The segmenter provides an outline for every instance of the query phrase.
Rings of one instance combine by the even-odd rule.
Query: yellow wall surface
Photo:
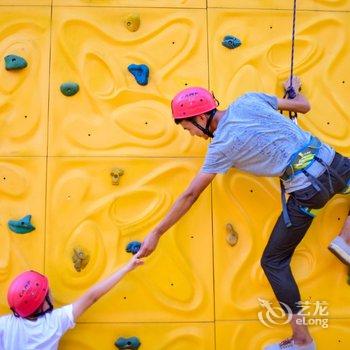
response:
[[[23,70],[7,71],[2,63],[0,70],[0,313],[9,313],[6,301],[6,291],[12,278],[23,270],[34,269],[46,274],[49,278],[56,307],[75,301],[89,286],[108,275],[131,257],[124,249],[129,241],[141,240],[163,217],[200,168],[208,142],[193,138],[172,122],[169,107],[172,96],[183,87],[199,85],[212,89],[224,108],[245,91],[263,91],[282,96],[281,84],[289,76],[293,0],[0,0],[0,56],[14,54],[24,57],[29,65]],[[226,174],[218,176],[185,216],[161,239],[158,249],[146,261],[145,265],[132,272],[82,316],[76,327],[63,337],[60,350],[115,349],[114,342],[118,337],[138,336],[144,350],[261,350],[266,344],[290,336],[288,325],[264,325],[259,318],[262,309],[258,299],[276,301],[260,266],[260,257],[281,209],[278,179],[257,178],[233,169]],[[350,156],[349,90],[350,76],[350,0],[298,0],[295,51],[295,72],[304,82],[303,91],[311,101],[312,111],[299,119],[300,126],[316,135],[345,155]],[[318,215],[305,238],[296,250],[292,266],[304,300],[327,302],[329,327],[312,325],[311,330],[320,350],[348,349],[350,342],[350,287],[347,283],[347,269],[326,249],[330,241],[340,230],[349,210],[349,198],[335,196]],[[19,219],[30,214],[35,230],[26,234],[16,234],[8,229],[8,220]],[[140,86],[126,68],[132,63],[148,65],[151,74],[146,86]],[[68,81],[79,83],[80,91],[68,98],[60,92],[60,85]],[[225,35],[235,35],[243,44],[232,51],[223,47],[221,41]],[[140,28],[133,32],[126,28],[124,19],[136,14],[140,16]],[[238,243],[232,247],[227,241],[229,223],[238,234]],[[73,251],[80,253],[87,265],[80,270],[72,262]],[[118,184],[113,184],[111,174],[115,168],[123,171]]]

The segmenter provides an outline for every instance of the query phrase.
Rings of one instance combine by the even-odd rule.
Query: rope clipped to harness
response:
[[[292,35],[292,37],[291,59],[290,80],[289,86],[285,91],[283,98],[293,99],[295,98],[297,94],[292,85],[293,78],[294,62],[295,37],[296,16],[296,0],[294,0],[293,13]],[[298,118],[297,112],[291,111],[289,111],[289,117],[296,125],[297,123],[297,116]]]

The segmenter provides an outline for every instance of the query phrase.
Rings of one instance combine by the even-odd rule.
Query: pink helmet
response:
[[[43,303],[48,292],[48,279],[43,275],[37,272],[33,271],[26,271],[16,277],[12,282],[9,288],[7,296],[9,306],[14,313],[22,317],[27,317],[34,313]]]
[[[207,90],[203,88],[199,87],[191,87],[183,90],[178,93],[173,99],[171,103],[172,113],[174,120],[188,118],[208,112],[216,108],[218,104],[216,100],[212,94]]]

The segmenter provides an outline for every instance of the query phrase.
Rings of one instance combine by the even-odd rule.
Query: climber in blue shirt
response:
[[[299,93],[301,84],[297,76],[285,83],[285,89],[292,87],[295,94],[293,99],[280,98],[262,93],[247,93],[237,99],[225,110],[217,110],[218,102],[208,90],[200,88],[187,88],[178,93],[172,101],[172,112],[174,120],[192,135],[206,139],[212,138],[203,166],[189,186],[176,201],[166,216],[145,238],[138,255],[144,257],[152,253],[156,247],[161,236],[185,214],[218,173],[224,173],[233,167],[260,176],[280,177],[281,185],[283,210],[275,225],[261,259],[262,267],[282,308],[290,315],[290,323],[293,333],[292,337],[280,343],[268,346],[266,350],[288,349],[293,350],[315,350],[316,346],[305,324],[300,324],[300,293],[291,271],[290,262],[295,249],[303,238],[311,224],[314,216],[314,210],[321,208],[336,194],[348,191],[350,176],[350,159],[338,154],[334,149],[311,134],[301,129],[289,119],[282,116],[278,110],[306,113],[311,109],[306,97]],[[329,249],[346,264],[350,264],[350,217],[348,217],[340,234],[330,244]],[[286,202],[284,192],[290,193]]]

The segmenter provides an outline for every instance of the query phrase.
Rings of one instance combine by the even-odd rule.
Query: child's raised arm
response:
[[[77,300],[73,304],[73,313],[74,321],[93,304],[101,297],[105,294],[117,284],[127,273],[143,263],[142,259],[141,261],[136,255],[131,258],[129,262],[127,263],[114,273],[110,276],[94,285]]]

